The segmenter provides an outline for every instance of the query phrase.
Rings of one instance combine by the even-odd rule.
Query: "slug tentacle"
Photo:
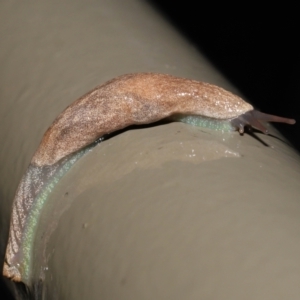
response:
[[[246,125],[256,128],[267,134],[267,130],[259,121],[278,122],[294,124],[295,120],[269,115],[254,110],[252,106],[239,97],[221,88],[214,85],[164,74],[146,73],[124,75],[111,80],[87,93],[69,106],[60,114],[46,132],[26,172],[21,181],[13,202],[13,209],[10,224],[9,238],[6,250],[3,275],[17,281],[22,281],[29,285],[32,279],[33,245],[40,216],[49,194],[57,182],[84,153],[94,145],[93,143],[103,136],[131,125],[149,124],[168,117],[194,125],[211,127],[217,130],[237,130],[242,134]]]
[[[263,113],[259,111],[255,110],[251,110],[235,118],[230,121],[232,126],[238,130],[241,134],[244,132],[244,126],[247,125],[251,126],[261,131],[267,135],[268,131],[260,121],[271,122],[276,122],[290,124],[295,124],[296,121],[293,119],[285,118],[273,115]]]

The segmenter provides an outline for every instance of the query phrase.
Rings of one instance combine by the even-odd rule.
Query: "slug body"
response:
[[[236,130],[243,134],[244,125],[249,125],[267,133],[265,128],[258,120],[280,122],[295,124],[294,120],[264,114],[254,110],[252,106],[237,96],[219,87],[210,84],[163,74],[145,73],[123,75],[111,80],[87,93],[65,109],[56,119],[46,132],[29,166],[18,187],[13,204],[9,236],[6,252],[3,274],[13,280],[30,284],[32,257],[32,247],[40,213],[49,193],[56,183],[68,170],[100,137],[131,125],[148,124],[168,117],[195,125],[200,124],[221,124],[221,129]]]

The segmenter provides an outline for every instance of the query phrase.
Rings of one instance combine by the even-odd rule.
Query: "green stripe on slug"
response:
[[[209,118],[201,116],[193,115],[186,115],[188,116],[178,114],[171,117],[171,119],[175,121],[179,121],[185,123],[195,126],[209,128],[215,130],[224,132],[228,132],[236,130],[231,124],[229,120],[224,120]]]
[[[43,209],[48,199],[50,194],[58,182],[69,170],[82,156],[94,146],[94,145],[89,146],[65,159],[64,160],[58,170],[49,181],[49,182],[44,185],[41,191],[37,196],[27,217],[26,223],[22,237],[22,241],[20,246],[18,258],[19,262],[16,262],[16,266],[19,270],[22,277],[22,281],[28,284],[32,277],[32,273],[33,247],[40,216]]]

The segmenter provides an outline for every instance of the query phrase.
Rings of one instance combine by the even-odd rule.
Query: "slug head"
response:
[[[268,135],[268,131],[265,127],[260,121],[271,122],[276,122],[290,124],[294,124],[297,122],[293,119],[285,118],[277,116],[266,114],[255,110],[251,110],[235,118],[230,121],[233,128],[235,128],[240,132],[238,133],[243,134],[245,125],[246,126],[250,126],[261,131],[262,132]]]

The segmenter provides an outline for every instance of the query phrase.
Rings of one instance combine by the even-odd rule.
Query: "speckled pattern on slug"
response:
[[[149,124],[178,113],[186,115],[197,115],[217,119],[232,119],[254,108],[239,97],[219,87],[210,84],[163,74],[147,73],[139,73],[120,76],[96,88],[80,98],[64,110],[57,118],[45,134],[42,141],[31,162],[36,165],[51,165],[67,155],[91,143],[98,138],[104,135],[126,127],[130,125]]]

